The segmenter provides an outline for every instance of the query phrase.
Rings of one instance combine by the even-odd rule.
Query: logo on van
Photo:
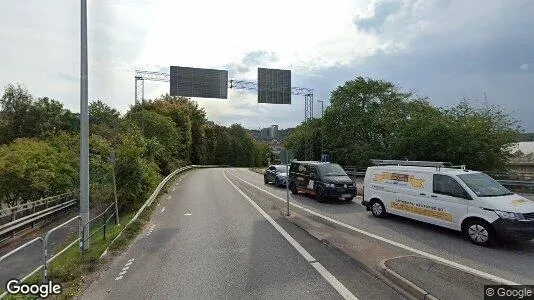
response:
[[[388,172],[384,172],[381,174],[374,174],[374,181],[382,182],[387,181],[405,182],[410,184],[411,186],[416,188],[420,188],[424,187],[425,180],[423,179],[414,177],[413,175],[397,173]]]
[[[303,165],[299,165],[299,170],[298,168],[299,172],[305,172],[306,171],[306,167]]]

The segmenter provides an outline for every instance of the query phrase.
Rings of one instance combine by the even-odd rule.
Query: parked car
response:
[[[334,163],[313,161],[295,161],[290,164],[289,184],[289,188],[294,195],[299,192],[314,195],[318,202],[323,202],[330,198],[334,198],[343,199],[351,202],[356,195],[356,187],[354,183],[340,166]]]
[[[266,184],[270,182],[273,182],[276,187],[281,187],[286,185],[287,183],[287,166],[285,165],[270,165],[264,172],[264,183]]]
[[[380,218],[389,213],[398,215],[463,232],[468,239],[475,244],[485,246],[492,244],[496,239],[511,240],[529,240],[534,239],[534,202],[510,191],[489,176],[481,172],[465,169],[465,166],[454,167],[447,163],[434,162],[387,161],[373,160],[376,166],[368,167],[364,181],[364,195],[362,203],[375,216]]]

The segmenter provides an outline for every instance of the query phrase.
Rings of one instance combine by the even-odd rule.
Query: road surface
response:
[[[362,198],[355,198],[350,204],[342,201],[333,201],[325,203],[319,203],[310,197],[290,194],[290,201],[326,216],[370,233],[402,244],[464,265],[496,276],[522,284],[534,284],[534,271],[532,267],[534,260],[534,241],[523,243],[513,243],[501,244],[492,248],[479,247],[469,242],[458,232],[405,218],[392,216],[384,219],[377,219],[360,204]],[[286,195],[285,189],[277,188],[269,184],[264,184],[262,175],[253,172],[246,169],[234,169],[229,171],[229,178],[235,179],[243,185],[256,190],[262,189],[284,199]],[[272,197],[274,202],[281,200]]]
[[[98,278],[85,292],[81,299],[210,299],[214,298],[239,299],[356,299],[402,299],[401,295],[376,277],[363,266],[331,247],[322,243],[282,217],[279,211],[270,209],[267,203],[256,203],[238,180],[230,176],[227,171],[233,169],[200,169],[188,173],[171,194],[171,198],[160,202],[146,228],[127,250],[113,261],[107,270],[102,271]],[[231,171],[249,179],[255,176],[252,172],[235,170]]]

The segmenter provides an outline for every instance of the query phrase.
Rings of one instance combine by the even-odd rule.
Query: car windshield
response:
[[[493,197],[500,196],[510,195],[514,194],[507,189],[498,182],[486,174],[482,173],[472,173],[470,174],[463,174],[458,176],[477,196],[482,197]]]
[[[277,172],[282,173],[286,173],[287,171],[287,167],[284,165],[277,165],[276,167],[275,165],[276,171]]]
[[[332,164],[328,163],[330,164],[319,165],[317,168],[320,174],[326,176],[346,176],[346,175],[345,171],[338,165],[336,164]]]

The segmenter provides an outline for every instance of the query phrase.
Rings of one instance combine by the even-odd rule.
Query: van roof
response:
[[[312,165],[316,165],[333,164],[329,162],[312,161],[294,161],[291,163],[307,164]]]
[[[368,168],[375,169],[395,169],[405,171],[414,171],[434,173],[437,172],[444,173],[452,175],[459,175],[469,173],[480,173],[479,171],[475,171],[466,169],[465,170],[454,168],[448,168],[440,167],[442,168],[430,167],[408,166],[402,166],[389,165],[385,166],[373,166]]]

